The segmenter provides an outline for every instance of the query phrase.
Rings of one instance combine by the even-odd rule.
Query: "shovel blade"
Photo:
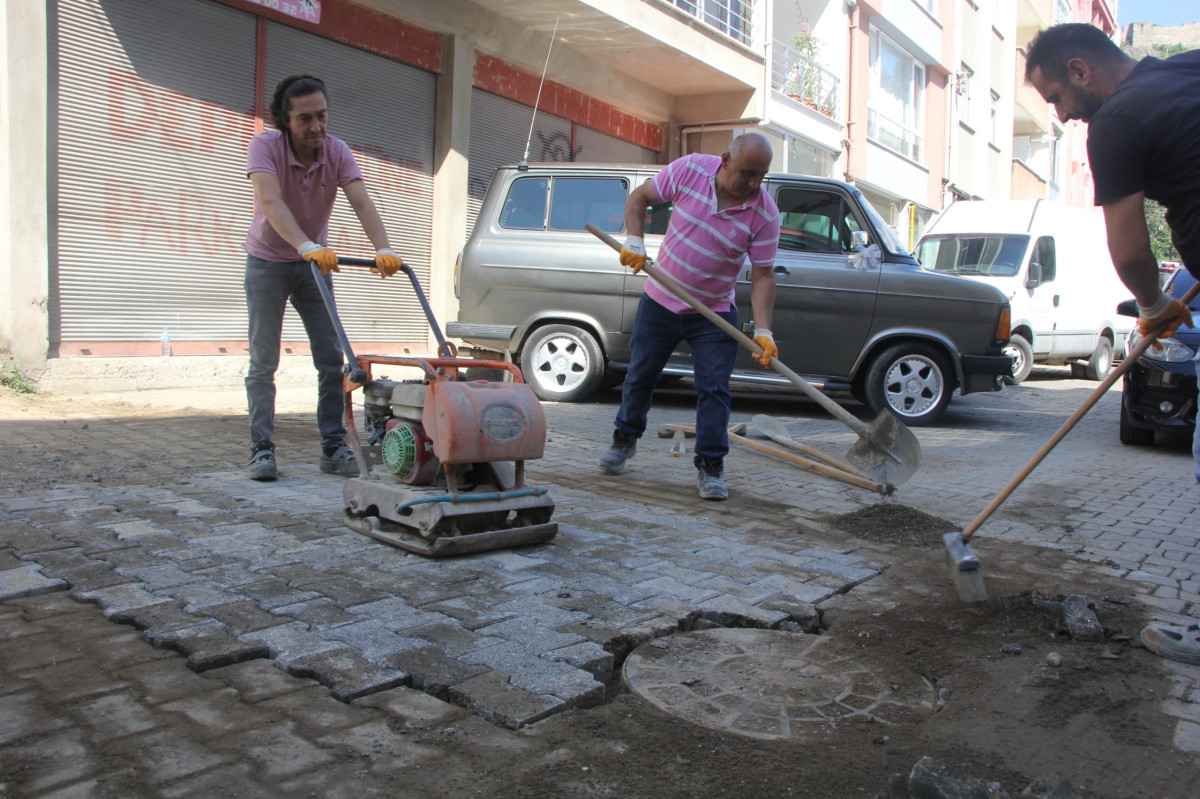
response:
[[[907,481],[920,467],[921,447],[916,435],[892,413],[883,410],[861,434],[859,438],[847,453],[846,460],[866,472],[878,483],[900,485]]]

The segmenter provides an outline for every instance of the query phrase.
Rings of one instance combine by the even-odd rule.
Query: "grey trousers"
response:
[[[325,306],[308,261],[272,262],[248,255],[244,281],[249,321],[249,346],[250,362],[245,381],[248,402],[251,448],[273,442],[276,391],[274,376],[279,364],[284,313],[289,302],[301,318],[309,340],[313,363],[319,374],[317,421],[323,450],[344,444],[346,433],[344,424],[343,353],[332,321]],[[332,278],[325,275],[325,281],[332,295]]]

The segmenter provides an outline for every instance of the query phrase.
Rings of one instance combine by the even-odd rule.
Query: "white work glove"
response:
[[[305,260],[316,263],[323,275],[328,275],[331,271],[340,272],[338,264],[338,258],[334,250],[330,248],[311,241],[305,241],[298,249],[299,255]]]
[[[1178,329],[1182,325],[1192,326],[1193,322],[1190,311],[1182,301],[1165,293],[1160,293],[1158,300],[1150,306],[1139,306],[1139,332],[1145,336],[1153,334],[1160,325],[1167,325],[1156,338],[1164,338],[1171,337]]]
[[[643,238],[638,236],[628,236],[620,254],[620,263],[631,268],[633,274],[639,273],[645,265],[647,257]]]
[[[761,355],[757,354],[751,356],[765,368],[770,368],[772,358],[778,357],[778,350],[774,340],[772,331],[764,328],[755,328],[753,340],[764,351]]]

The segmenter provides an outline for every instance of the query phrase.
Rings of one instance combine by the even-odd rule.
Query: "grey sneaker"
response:
[[[599,459],[599,468],[606,473],[615,474],[621,471],[626,464],[627,459],[633,457],[637,450],[637,437],[626,434],[618,430],[614,430],[611,447]]]
[[[274,451],[267,449],[257,451],[251,458],[247,467],[247,473],[250,479],[263,482],[277,480],[277,469]]]
[[[701,467],[698,471],[698,484],[699,495],[702,499],[722,501],[727,499],[728,491],[723,476],[723,469],[719,467],[711,471],[707,471]]]
[[[349,477],[357,477],[360,473],[359,467],[353,454],[349,447],[343,444],[331,455],[322,454],[320,461],[320,470],[325,473],[332,474],[337,474]]]
[[[1152,622],[1141,631],[1140,637],[1143,644],[1151,652],[1170,659],[1191,664],[1200,664],[1200,625],[1194,624],[1186,626]]]

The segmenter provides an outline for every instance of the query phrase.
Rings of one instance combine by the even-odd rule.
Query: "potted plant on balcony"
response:
[[[807,19],[802,17],[800,31],[792,36],[790,45],[797,57],[790,70],[786,94],[816,110],[823,112],[820,104],[821,70],[819,58],[822,44],[820,39],[815,36]]]

